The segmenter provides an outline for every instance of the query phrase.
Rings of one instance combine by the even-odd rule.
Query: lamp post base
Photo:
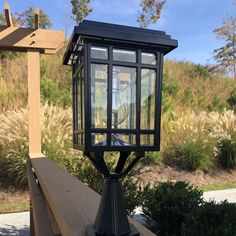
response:
[[[88,225],[86,228],[86,232],[87,236],[140,236],[139,232],[129,223],[123,201],[123,196],[121,188],[121,184],[119,178],[115,177],[116,176],[112,176],[106,179],[106,182],[104,187],[100,204],[96,219],[94,225]]]
[[[92,225],[90,225],[86,226],[86,236],[140,236],[140,234],[131,223],[130,225],[130,232],[123,234],[110,234],[102,233],[100,234],[95,232],[94,226]]]

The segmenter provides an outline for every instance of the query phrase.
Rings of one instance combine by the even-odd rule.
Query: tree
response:
[[[86,17],[91,13],[93,9],[91,7],[90,9],[88,5],[90,2],[90,0],[71,0],[72,8],[72,14],[74,15],[73,19],[75,20],[77,24],[81,23],[85,17]]]
[[[220,67],[225,69],[226,71],[231,72],[233,73],[233,77],[236,78],[236,17],[231,16],[227,19],[224,19],[223,22],[222,26],[214,30],[213,32],[216,33],[216,37],[225,41],[225,45],[221,47],[218,49],[214,50],[213,55],[213,56],[217,63],[216,67]],[[236,7],[236,2],[235,5]]]
[[[141,28],[146,28],[149,24],[154,23],[155,23],[160,19],[162,8],[163,10],[164,5],[166,2],[166,0],[140,0],[139,7],[140,5],[141,11],[138,17],[137,22],[139,22]]]
[[[30,7],[22,13],[15,13],[16,15],[16,24],[21,27],[25,27],[34,28],[35,26],[35,19],[34,8],[32,7]],[[39,9],[39,27],[43,29],[50,29],[52,26],[52,24],[48,15],[41,9]]]

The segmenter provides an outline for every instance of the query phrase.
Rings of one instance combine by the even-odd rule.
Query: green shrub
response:
[[[43,79],[42,78],[40,87],[41,91],[41,99],[43,103],[45,103],[47,102],[52,105],[59,105],[65,107],[71,104],[71,94],[69,90],[63,89],[58,88],[54,82],[50,79]]]
[[[221,167],[222,167],[225,169],[234,169],[236,166],[236,140],[234,137],[231,139],[223,139],[219,141],[217,155],[218,161]]]
[[[142,197],[142,202],[141,204],[143,213],[147,223],[151,226],[152,231],[161,236],[164,235],[181,235],[181,225],[186,222],[191,212],[195,210],[203,201],[202,196],[202,191],[195,188],[187,183],[183,182],[178,182],[174,183],[170,182],[164,182],[157,184],[152,188],[149,186],[145,186]]]
[[[191,106],[194,101],[193,96],[194,98],[193,94],[193,90],[192,92],[191,88],[187,88],[185,89],[184,90],[184,91],[182,99],[182,103],[186,105],[187,106]]]
[[[218,95],[216,94],[215,93],[211,99],[210,104],[208,106],[208,110],[210,111],[214,111],[223,112],[226,107],[227,107],[227,103]]]
[[[144,165],[148,165],[161,163],[162,159],[162,152],[158,152],[154,151],[156,152],[145,152],[145,157],[140,160],[140,164],[141,163]]]
[[[187,236],[232,236],[236,235],[236,203],[229,203],[226,201],[219,203],[212,201],[210,202],[206,202],[198,207],[192,215],[184,225],[182,225],[182,234],[180,235]]]
[[[227,100],[228,103],[231,108],[236,108],[236,88],[235,88],[231,91],[230,95]]]
[[[0,165],[1,169],[0,178],[0,182],[5,186],[11,186],[19,188],[25,189],[27,185],[27,177],[26,173],[27,169],[26,164],[26,159],[21,157],[17,157],[19,158],[0,158]]]
[[[191,171],[200,170],[206,170],[213,165],[213,148],[212,148],[210,143],[200,141],[196,140],[188,140],[184,142],[183,143],[172,146],[164,151],[164,162],[169,165],[174,166]]]

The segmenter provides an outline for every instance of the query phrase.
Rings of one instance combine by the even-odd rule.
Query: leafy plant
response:
[[[182,234],[180,235],[187,236],[220,236],[222,235],[227,236],[231,236],[236,235],[236,203],[229,203],[225,201],[218,203],[214,201],[209,202],[205,202],[195,209],[192,215],[188,219],[186,223],[182,227]]]
[[[220,166],[224,168],[225,169],[234,169],[236,166],[236,136],[229,139],[225,138],[225,139],[220,140],[218,144],[217,155]]]
[[[228,99],[227,100],[227,101],[231,108],[236,108],[236,88],[230,92],[230,95]]]
[[[216,94],[214,95],[213,96],[211,100],[211,102],[208,106],[209,111],[216,111],[223,112],[226,107],[227,107],[227,103],[221,98]]]
[[[181,235],[181,225],[185,223],[190,215],[199,205],[203,203],[202,191],[195,188],[187,183],[183,182],[178,182],[174,183],[170,182],[161,182],[152,187],[149,185],[145,187],[143,192],[141,205],[143,213],[147,223],[151,226],[152,231],[161,236],[164,235]]]
[[[67,90],[58,88],[54,82],[50,79],[42,79],[41,82],[41,98],[43,103],[47,102],[50,104],[55,105],[59,105],[63,107],[64,107],[68,106],[71,102],[71,95],[69,91]]]
[[[192,171],[199,170],[206,170],[213,165],[213,149],[209,143],[203,143],[202,141],[196,140],[187,140],[181,144],[175,145],[164,151],[164,160],[166,164],[178,166],[178,167]]]

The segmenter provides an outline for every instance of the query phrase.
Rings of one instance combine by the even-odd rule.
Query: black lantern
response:
[[[120,236],[140,235],[133,227],[129,225],[123,205],[119,179],[130,171],[134,164],[143,156],[145,151],[160,151],[160,130],[163,56],[177,47],[177,41],[170,38],[165,32],[117,25],[84,20],[80,25],[75,27],[67,50],[64,57],[64,65],[72,65],[73,71],[72,75],[73,91],[73,147],[82,151],[88,156],[94,165],[107,179],[96,221],[94,226],[88,226],[87,235]],[[109,172],[103,157],[104,151],[119,151],[120,155],[114,172]],[[135,158],[129,163],[128,167],[124,169],[125,164],[131,152],[135,152]]]

